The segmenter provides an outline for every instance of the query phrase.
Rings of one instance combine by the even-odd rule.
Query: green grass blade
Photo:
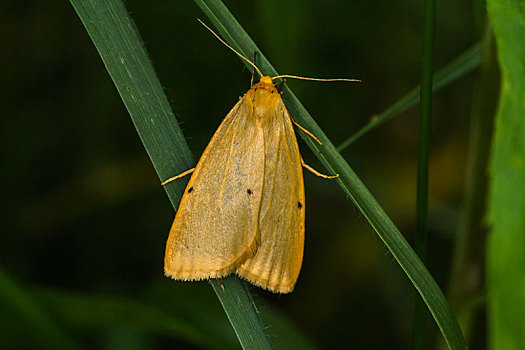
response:
[[[0,266],[0,307],[1,311],[0,320],[2,325],[0,331],[0,337],[4,345],[10,344],[13,348],[65,349],[78,349],[79,347],[63,330],[59,328],[49,316],[49,314],[44,312],[28,293],[5,273]]]
[[[500,99],[496,120],[490,163],[490,176],[488,218],[490,230],[487,248],[487,266],[489,349],[525,349],[525,343],[525,120],[525,45],[523,44],[525,36],[525,2],[521,0],[487,0],[489,17],[493,26],[498,52],[498,58],[502,75]]]
[[[70,0],[91,38],[129,113],[150,158],[162,181],[194,166],[192,155],[179,127],[168,101],[156,76],[134,24],[121,1],[115,0],[101,2],[93,0]],[[174,207],[177,208],[185,186],[182,181],[173,183],[164,187]]]
[[[472,71],[481,64],[482,51],[484,46],[484,42],[479,42],[468,49],[436,73],[433,82],[433,92],[437,91]],[[413,106],[419,101],[420,87],[418,86],[408,93],[398,101],[378,115],[373,117],[368,123],[338,146],[337,150],[341,152],[360,138],[375,128],[381,125],[394,117],[399,115]]]
[[[424,0],[424,24],[422,72],[421,81],[420,102],[418,154],[417,177],[416,204],[416,224],[415,247],[416,252],[423,262],[427,261],[428,233],[427,227],[428,221],[428,193],[429,187],[428,180],[429,157],[431,126],[432,106],[433,54],[435,32],[436,0]],[[421,299],[416,297],[414,301],[413,331],[412,336],[414,349],[423,349],[428,348],[428,342],[426,320],[426,314]]]
[[[165,180],[194,166],[192,156],[165,95],[152,67],[134,24],[128,14],[121,0],[98,1],[94,0],[70,0],[96,47],[130,115],[144,145],[161,180]],[[232,325],[243,346],[254,348],[270,348],[271,344],[253,303],[247,303],[250,298],[242,281],[231,277],[227,286],[222,294],[217,294],[219,298],[229,298],[221,301],[230,320],[235,320],[240,323]],[[185,186],[185,181],[178,181],[169,184],[165,189],[173,206],[177,208]],[[242,305],[237,308],[230,308],[233,300]],[[212,285],[217,288],[216,282],[212,280]],[[244,312],[238,314],[240,309]]]
[[[330,173],[339,173],[340,177],[336,180],[341,186],[343,190],[354,202],[389,249],[421,295],[434,317],[450,348],[455,349],[465,349],[466,345],[456,320],[442,292],[426,268],[396,227],[355,173],[288,87],[285,86],[283,96],[286,104],[291,113],[298,122],[322,141],[323,145],[319,145],[303,132],[299,133]],[[222,36],[236,49],[247,57],[251,57],[254,51],[258,52],[258,66],[265,74],[277,75],[276,71],[222,2],[214,0],[194,0],[212,22]]]
[[[269,338],[265,332],[254,332],[252,329],[256,324],[258,328],[265,328],[258,314],[250,311],[257,308],[248,290],[248,287],[243,283],[239,283],[239,279],[234,276],[229,276],[219,281],[215,280],[212,283],[213,288],[221,303],[226,312],[227,316],[234,328],[243,349],[264,349],[271,348],[273,345],[269,342]],[[238,287],[239,284],[246,291],[243,293],[232,293],[227,291]]]

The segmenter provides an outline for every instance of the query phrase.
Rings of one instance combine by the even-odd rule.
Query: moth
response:
[[[198,280],[223,277],[234,274],[258,286],[276,293],[288,293],[292,291],[298,278],[302,263],[305,231],[305,198],[302,165],[317,175],[328,178],[338,177],[322,175],[305,164],[302,160],[293,126],[294,123],[318,142],[317,138],[294,121],[274,84],[274,80],[287,77],[302,78],[288,75],[274,77],[264,76],[256,65],[237,52],[212,31],[218,39],[254,67],[260,78],[237,103],[221,123],[202,155],[196,167],[168,180],[164,184],[193,173],[184,193],[167,241],[165,257],[165,275],[178,280]],[[331,81],[335,80],[356,81],[353,79],[323,79],[303,78],[310,80]]]

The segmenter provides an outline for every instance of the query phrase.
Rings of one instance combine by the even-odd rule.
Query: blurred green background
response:
[[[237,346],[234,333],[208,283],[181,283],[163,277],[164,246],[174,214],[127,113],[89,37],[69,2],[5,1],[0,4],[2,126],[0,151],[3,158],[0,263],[3,282],[20,288],[11,292],[22,305],[31,304],[70,338],[87,347],[107,349],[198,348]],[[291,81],[287,82],[335,145],[343,141],[419,83],[422,39],[422,1],[285,1],[229,1],[225,3],[280,73],[319,77],[346,77],[362,79],[360,84],[323,83]],[[382,242],[334,183],[306,173],[307,223],[304,263],[295,291],[289,295],[274,295],[255,287],[251,289],[264,317],[275,313],[321,348],[339,348],[351,344],[357,348],[380,349],[405,349],[410,344],[413,288]],[[195,20],[204,16],[192,1],[127,1],[126,5],[137,26],[196,160],[222,119],[249,86],[251,72]],[[454,235],[457,231],[465,180],[469,118],[476,75],[471,73],[434,95],[430,181],[430,236],[428,269],[446,291]],[[412,109],[362,138],[342,153],[410,242],[415,230],[415,196],[417,152],[417,107]],[[435,69],[445,65],[481,38],[485,15],[482,2],[443,0],[438,2],[435,54]],[[0,347],[34,348],[39,336],[30,331],[28,318],[6,299],[0,299]],[[484,315],[479,314],[472,333],[473,349],[485,348]],[[302,141],[298,141],[306,162],[321,170],[321,166]]]

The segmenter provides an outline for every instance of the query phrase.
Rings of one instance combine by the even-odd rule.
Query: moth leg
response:
[[[221,287],[222,291],[225,291],[225,286],[224,286],[222,278],[218,278],[220,279],[216,279],[217,284]]]
[[[322,142],[317,138],[310,132],[299,124],[292,118],[291,117],[292,122],[299,128],[304,132],[314,139],[316,141],[320,144],[318,145],[322,145]]]
[[[280,83],[276,87],[277,90],[279,94],[282,94],[282,90],[283,90],[286,79],[282,79]]]
[[[254,85],[255,81],[256,71],[254,66],[252,73],[251,84],[252,87]],[[256,56],[257,52],[255,51],[254,50],[253,61],[255,67],[256,64]]]
[[[192,173],[195,169],[195,167],[184,172],[165,181],[161,183],[162,186],[166,185],[166,184],[171,182],[175,180],[183,177],[187,175]]]
[[[325,175],[321,173],[320,173],[305,163],[301,156],[301,160],[302,166],[311,172],[315,175],[323,178],[330,179],[331,179],[339,177],[339,174],[333,175]]]

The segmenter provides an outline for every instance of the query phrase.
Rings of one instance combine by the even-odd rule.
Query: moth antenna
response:
[[[362,82],[362,81],[358,79],[338,78],[328,78],[330,79],[318,78],[305,77],[290,75],[278,75],[280,76],[271,77],[272,81],[276,79],[288,78],[302,80],[316,81],[325,82],[333,82],[337,81],[352,82]]]
[[[257,71],[261,78],[263,75],[256,65],[249,60],[224,41],[221,37],[217,34],[203,22],[199,19],[196,19],[207,29],[223,44],[248,63]]]

